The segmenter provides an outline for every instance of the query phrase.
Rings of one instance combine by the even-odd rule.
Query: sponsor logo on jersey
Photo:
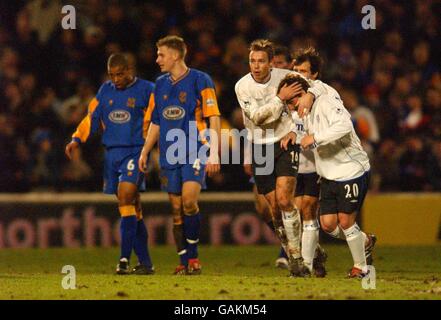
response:
[[[127,103],[127,107],[133,108],[135,107],[136,99],[134,98],[128,98]]]
[[[130,122],[131,116],[129,112],[124,110],[115,110],[111,112],[108,117],[111,122],[119,124]]]
[[[169,120],[177,120],[182,119],[185,115],[185,109],[179,106],[173,105],[166,107],[163,112],[163,117]]]
[[[184,104],[186,102],[187,98],[187,93],[183,91],[182,90],[179,94],[179,100],[181,104]]]

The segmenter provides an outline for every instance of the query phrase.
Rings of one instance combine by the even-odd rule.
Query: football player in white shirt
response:
[[[368,272],[368,265],[372,264],[372,253],[376,240],[375,236],[362,232],[356,222],[356,216],[361,208],[368,189],[370,168],[369,160],[366,153],[363,149],[353,127],[350,115],[339,98],[330,94],[323,94],[315,100],[309,115],[305,118],[305,127],[308,134],[302,138],[301,145],[304,149],[313,148],[317,172],[322,177],[320,187],[320,220],[322,229],[329,234],[344,234],[354,261],[354,265],[348,276],[352,278],[363,278]],[[292,76],[288,83],[301,83],[306,92],[309,85],[303,78]],[[294,111],[298,100],[304,92],[287,103],[289,109]]]
[[[251,177],[250,181],[253,185],[253,190],[255,201],[255,209],[258,214],[270,228],[274,232],[274,228],[271,209],[263,194],[259,194],[254,180],[251,162],[252,153],[251,143],[246,143],[244,150],[244,170],[247,175]],[[274,49],[274,55],[271,62],[271,66],[276,68],[291,70],[291,55],[288,48],[284,46],[276,46]],[[279,255],[275,262],[275,267],[283,269],[288,269],[288,257],[282,246]]]
[[[301,150],[299,161],[299,172],[297,178],[297,183],[294,200],[296,206],[301,210],[303,221],[302,246],[302,255],[305,265],[312,269],[317,277],[324,277],[326,274],[325,264],[327,256],[323,249],[318,245],[319,237],[319,225],[317,221],[317,216],[319,191],[319,177],[316,172],[314,156],[312,150]],[[318,53],[313,47],[306,49],[300,49],[295,53],[293,61],[293,70],[299,73],[307,79],[317,80],[320,73],[322,64],[322,60]],[[298,115],[296,111],[291,114],[296,124],[297,140],[298,144],[306,134],[303,121]],[[332,93],[339,95],[332,87],[329,87]]]
[[[236,83],[235,89],[237,97],[244,114],[244,123],[249,132],[248,140],[253,142],[253,150],[260,150],[263,157],[267,157],[273,151],[272,158],[273,170],[261,174],[262,170],[267,167],[268,163],[259,161],[257,152],[253,152],[253,173],[259,193],[264,195],[270,205],[276,232],[287,250],[289,258],[290,271],[293,276],[305,276],[311,272],[303,265],[300,246],[301,222],[299,210],[295,206],[293,202],[293,195],[295,188],[298,165],[299,146],[295,144],[297,135],[293,132],[295,125],[286,108],[284,101],[289,100],[302,92],[299,85],[284,86],[277,94],[277,87],[283,77],[292,71],[274,68],[270,64],[273,54],[273,47],[271,42],[267,40],[256,40],[251,44],[249,57],[251,73],[247,74]],[[299,101],[299,108],[310,108],[315,97],[327,91],[322,82],[316,82]]]

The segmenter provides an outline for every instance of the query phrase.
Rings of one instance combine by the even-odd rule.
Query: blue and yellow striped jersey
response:
[[[133,82],[126,88],[122,90],[118,90],[111,81],[105,82],[100,88],[96,96],[89,104],[87,116],[80,123],[72,137],[75,141],[85,143],[92,133],[97,132],[100,127],[103,129],[102,142],[105,147],[142,146],[144,143],[150,114],[148,114],[149,104],[153,104],[153,95],[154,85],[152,82],[138,78],[135,78]]]
[[[173,168],[179,166],[179,164],[173,164],[167,161],[167,150],[172,144],[177,143],[177,139],[170,139],[174,134],[173,129],[179,129],[185,134],[187,147],[186,159],[178,159],[182,163],[188,163],[189,156],[192,151],[189,147],[193,139],[198,151],[203,142],[197,138],[207,127],[207,118],[220,115],[213,82],[209,75],[198,70],[191,68],[179,79],[173,81],[169,73],[163,75],[157,78],[155,85],[154,98],[154,106],[149,106],[149,111],[152,123],[160,126],[160,136],[159,140],[160,156],[160,163],[162,168]],[[193,127],[196,134],[191,133]]]

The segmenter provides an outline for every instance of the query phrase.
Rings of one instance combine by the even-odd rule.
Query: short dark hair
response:
[[[162,38],[157,41],[156,45],[158,48],[162,46],[165,46],[172,49],[177,50],[179,53],[181,58],[184,59],[186,55],[187,51],[187,47],[185,42],[184,39],[178,36],[174,35],[169,35],[167,36]]]
[[[108,58],[107,67],[109,68],[118,66],[122,66],[123,68],[127,68],[129,67],[129,63],[127,58],[124,54],[120,53],[114,53]]]
[[[274,47],[274,56],[278,56],[280,55],[284,56],[284,57],[288,63],[291,63],[291,54],[289,48],[288,48],[285,46],[279,46],[281,45]]]
[[[297,74],[293,73],[288,73],[281,81],[279,84],[277,91],[277,93],[279,93],[282,87],[286,84],[286,85],[290,85],[296,83],[300,83],[302,87],[302,89],[306,92],[310,86],[305,78]]]
[[[250,46],[249,51],[263,51],[267,53],[269,61],[273,60],[274,54],[274,47],[273,43],[269,40],[265,39],[257,39],[252,42]]]
[[[294,57],[294,66],[297,66],[305,62],[309,62],[311,67],[311,73],[313,74],[317,73],[319,76],[321,73],[321,69],[323,64],[323,60],[318,53],[315,48],[311,47],[307,48],[302,48],[295,52]]]

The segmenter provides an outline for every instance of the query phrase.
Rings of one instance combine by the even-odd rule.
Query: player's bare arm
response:
[[[75,150],[79,148],[79,143],[76,141],[72,141],[66,145],[65,149],[65,153],[68,159],[71,160],[72,158],[72,154]]]
[[[303,149],[307,149],[308,148],[315,143],[314,135],[306,135],[306,136],[302,138],[301,142],[301,146]]]
[[[151,123],[149,129],[146,140],[139,159],[138,164],[140,171],[145,173],[146,171],[146,167],[148,155],[158,140],[159,138],[160,127],[157,125],[153,123]]]

